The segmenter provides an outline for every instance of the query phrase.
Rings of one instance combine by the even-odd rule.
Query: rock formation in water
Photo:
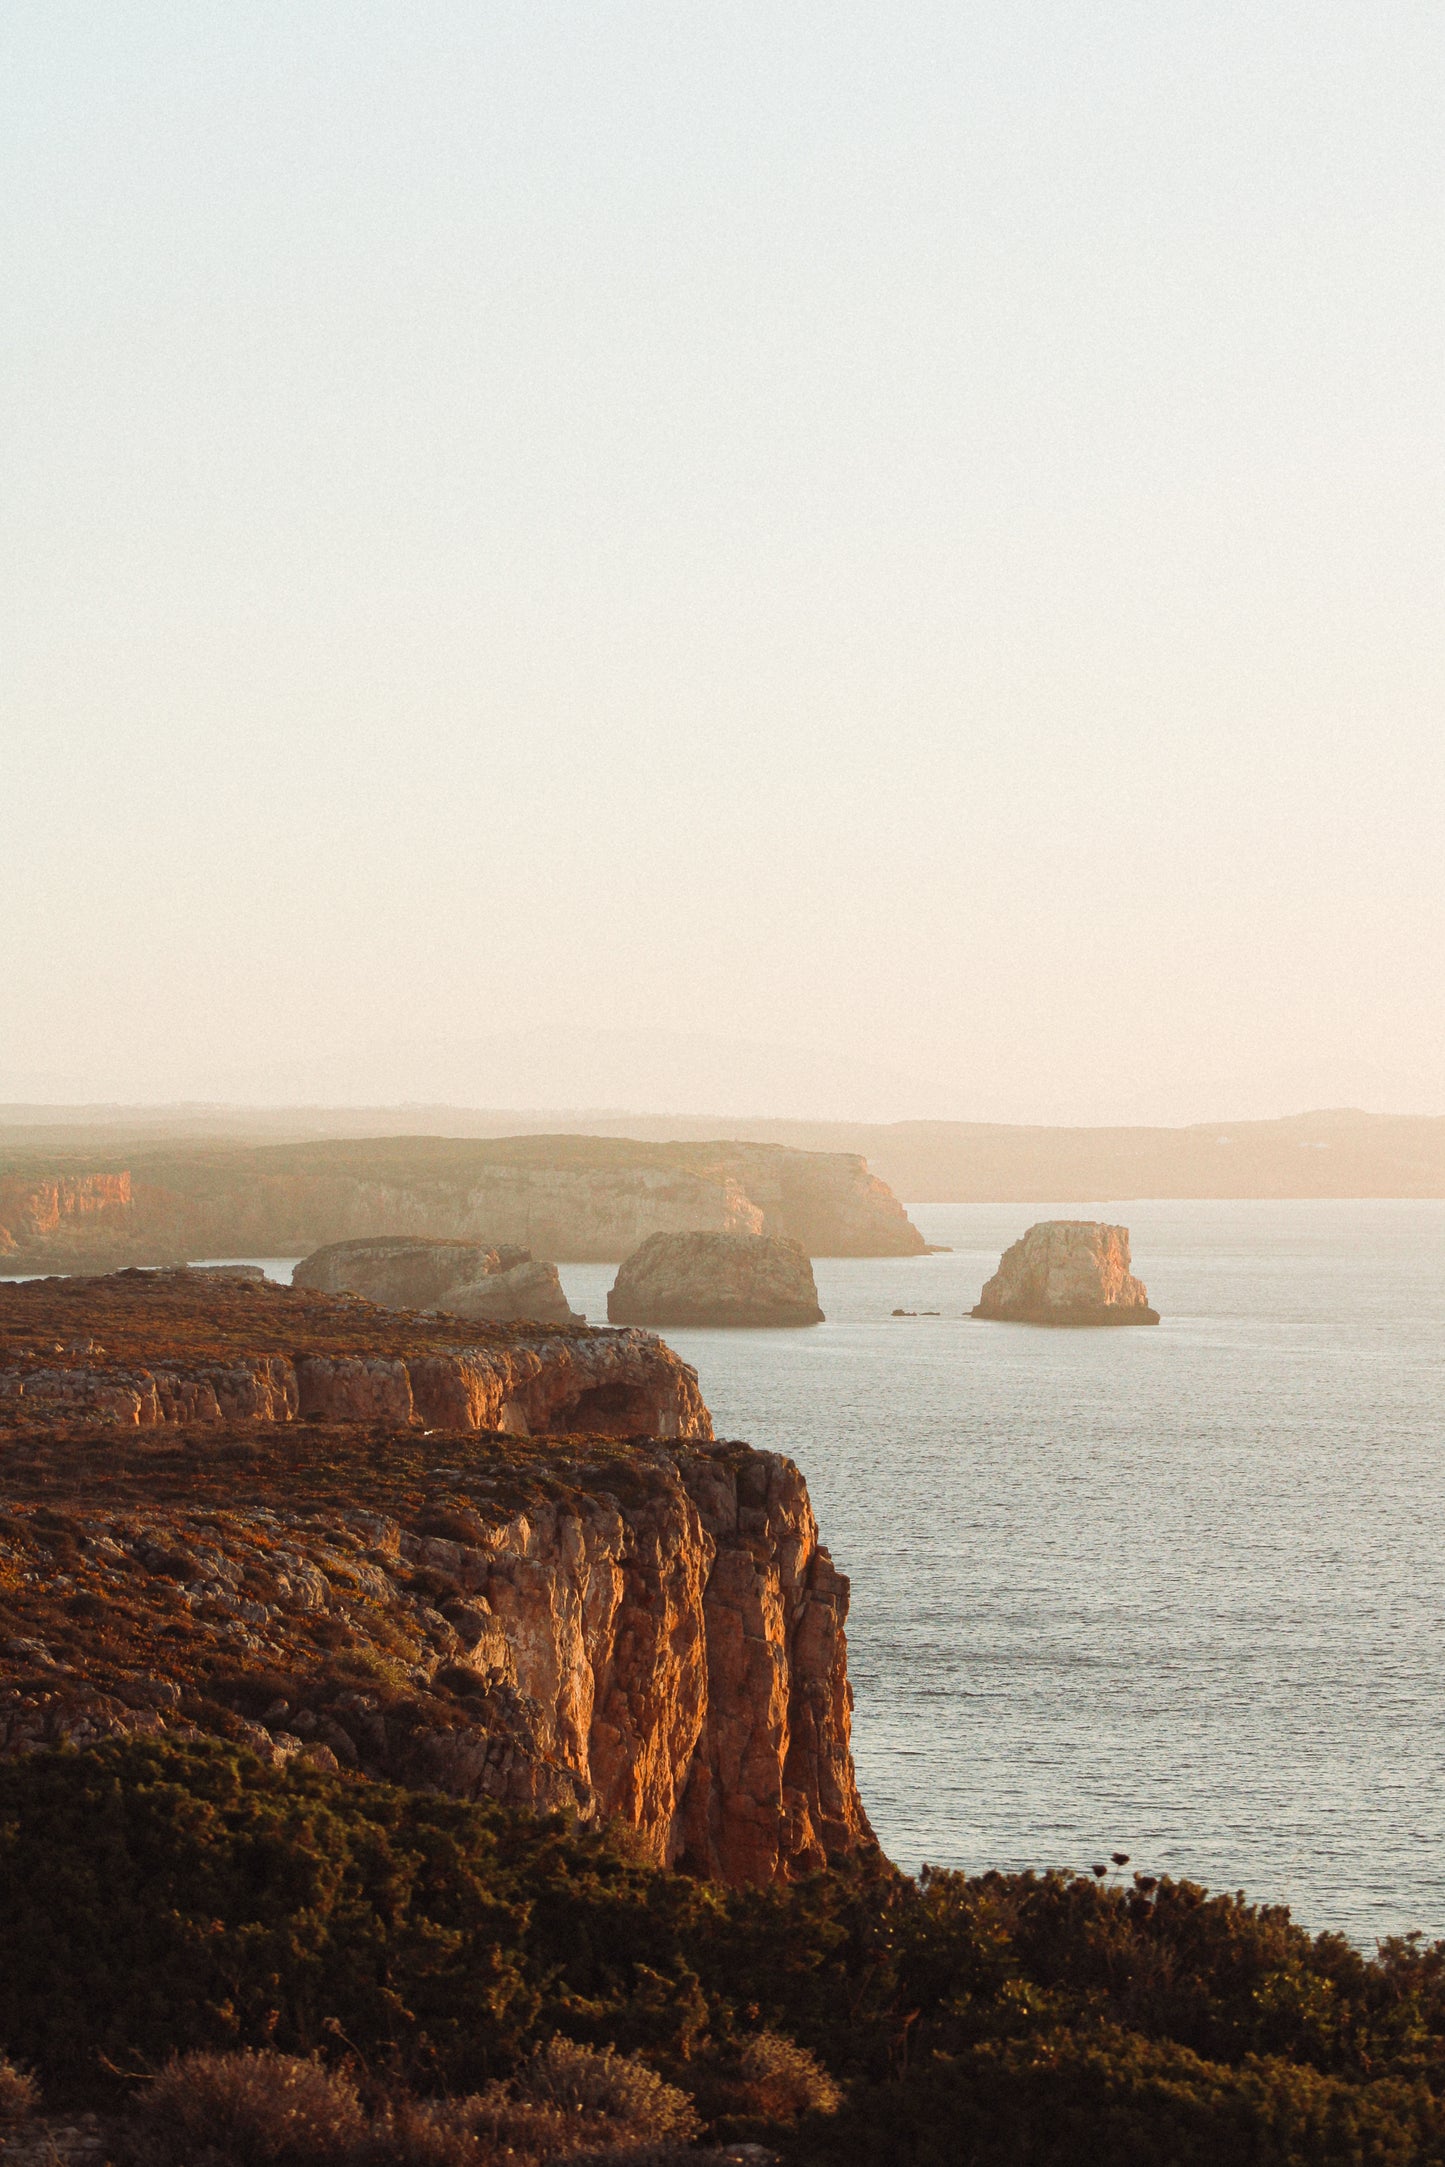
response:
[[[328,1244],[302,1260],[293,1270],[292,1285],[327,1291],[349,1291],[389,1307],[442,1311],[473,1320],[581,1325],[586,1320],[570,1309],[555,1265],[535,1262],[527,1251],[510,1246],[490,1247],[480,1242],[384,1237]]]
[[[1145,1285],[1131,1274],[1129,1229],[1094,1221],[1050,1221],[1037,1223],[1003,1253],[998,1270],[986,1284],[972,1314],[980,1318],[1062,1326],[1158,1324],[1159,1314],[1149,1306]]]
[[[418,1375],[458,1372],[443,1320],[403,1319],[357,1301],[169,1274],[0,1289],[0,1349],[27,1389],[6,1399],[0,1467],[0,1752],[89,1743],[119,1732],[216,1731],[279,1761],[297,1757],[442,1791],[630,1822],[650,1856],[737,1883],[795,1876],[872,1844],[853,1776],[845,1635],[848,1589],[821,1546],[801,1474],[782,1456],[710,1441],[699,1402],[691,1439],[517,1438],[416,1411]],[[547,1340],[500,1334],[477,1354],[577,1363],[597,1343],[665,1368],[668,1352],[643,1333],[570,1333]],[[120,1370],[166,1408],[167,1432],[115,1417]],[[31,1384],[62,1374],[73,1380],[68,1397]],[[90,1346],[59,1362],[83,1321]],[[596,1404],[572,1407],[578,1428],[593,1426]]]
[[[502,1322],[585,1323],[583,1315],[570,1309],[556,1265],[524,1259],[518,1263],[492,1271],[467,1284],[451,1288],[437,1307],[464,1319]]]
[[[353,1292],[382,1306],[423,1310],[433,1307],[448,1288],[469,1282],[504,1266],[500,1252],[482,1241],[393,1236],[327,1243],[302,1259],[292,1270],[292,1285],[332,1293]],[[520,1261],[521,1253],[507,1252],[506,1265]]]
[[[613,1323],[673,1327],[702,1326],[805,1326],[823,1321],[810,1259],[800,1244],[786,1237],[728,1233],[655,1234],[623,1262],[608,1298],[608,1316]]]
[[[183,1269],[161,1272],[126,1271],[106,1278],[35,1280],[0,1290],[0,1428],[54,1420],[148,1428],[172,1424],[384,1420],[397,1424],[532,1434],[583,1431],[593,1435],[697,1438],[712,1434],[694,1370],[649,1332],[492,1326],[445,1316],[409,1317],[350,1298]]]
[[[137,1154],[123,1171],[65,1178],[74,1183],[114,1184],[116,1197],[92,1211],[78,1187],[64,1209],[47,1201],[57,1184],[43,1164],[7,1185],[16,1200],[0,1209],[11,1251],[24,1265],[152,1263],[228,1255],[305,1255],[326,1244],[382,1236],[512,1245],[553,1259],[619,1261],[655,1232],[749,1232],[789,1236],[813,1255],[916,1254],[926,1246],[897,1200],[857,1156],[734,1143],[670,1145],[611,1139],[542,1136],[486,1142],[428,1137],[265,1147],[176,1147]]]

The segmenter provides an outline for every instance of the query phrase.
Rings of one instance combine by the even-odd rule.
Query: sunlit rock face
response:
[[[447,1793],[631,1825],[648,1856],[735,1884],[788,1879],[873,1846],[852,1768],[845,1630],[849,1586],[823,1549],[801,1471],[782,1455],[713,1440],[694,1374],[655,1335],[638,1329],[533,1331],[403,1313],[344,1296],[183,1270],[0,1287],[0,1755],[87,1744],[118,1733],[223,1735],[278,1764],[297,1758]]]
[[[1126,1227],[1091,1221],[1050,1221],[1037,1223],[1003,1253],[998,1270],[986,1284],[972,1314],[977,1318],[1061,1326],[1158,1324],[1159,1313],[1149,1306],[1146,1287],[1130,1272],[1130,1235]]]
[[[489,1321],[399,1312],[358,1298],[182,1269],[126,1272],[97,1278],[52,1278],[4,1288],[0,1300],[0,1431],[76,1421],[141,1429],[187,1424],[370,1421],[536,1435],[579,1432],[617,1437],[694,1438],[711,1436],[711,1421],[693,1369],[651,1332]]]
[[[659,1327],[716,1326],[807,1326],[823,1320],[810,1259],[798,1241],[765,1235],[702,1233],[655,1234],[622,1264],[607,1301],[611,1322]]]

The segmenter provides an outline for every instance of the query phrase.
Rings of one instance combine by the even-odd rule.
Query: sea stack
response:
[[[1057,1220],[1037,1223],[1003,1253],[998,1270],[985,1286],[972,1314],[976,1318],[1058,1326],[1155,1325],[1160,1314],[1148,1304],[1147,1289],[1130,1271],[1130,1240],[1128,1228],[1094,1221]]]
[[[293,1269],[292,1285],[330,1293],[351,1292],[386,1307],[446,1312],[475,1321],[581,1324],[584,1320],[570,1309],[555,1264],[537,1263],[525,1249],[474,1241],[385,1236],[330,1243],[310,1254]]]
[[[810,1259],[799,1242],[786,1237],[733,1233],[656,1233],[623,1262],[607,1301],[611,1323],[657,1327],[720,1326],[805,1326],[823,1321]]]

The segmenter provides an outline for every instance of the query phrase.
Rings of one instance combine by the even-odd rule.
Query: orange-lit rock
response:
[[[986,1284],[972,1315],[981,1318],[1052,1325],[1150,1325],[1159,1323],[1158,1313],[1149,1306],[1145,1286],[1131,1271],[1129,1229],[1093,1221],[1052,1221],[1035,1224],[1004,1253],[997,1272]]]

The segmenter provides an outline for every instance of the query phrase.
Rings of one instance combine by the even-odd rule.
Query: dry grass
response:
[[[26,2120],[38,2110],[40,2103],[39,2087],[33,2075],[26,2069],[12,2061],[8,2054],[0,2050],[0,2124],[15,2124]]]
[[[464,2099],[392,2101],[369,2118],[352,2083],[316,2063],[270,2052],[194,2053],[173,2060],[149,2086],[124,2140],[123,2155],[129,2167],[504,2167],[553,2167],[553,2163],[586,2161],[604,2167],[659,2163],[681,2155],[699,2126],[691,2100],[640,2061],[554,2039],[513,2080]]]
[[[618,2133],[639,2140],[688,2139],[697,2133],[698,2119],[691,2098],[634,2056],[620,2057],[611,2046],[599,2050],[558,2037],[541,2047],[513,2080],[514,2094],[523,2102],[598,2118],[617,2126]]]
[[[766,2120],[790,2121],[805,2113],[834,2114],[842,2103],[841,2088],[809,2052],[781,2035],[765,2031],[749,2039],[740,2056],[740,2079],[749,2096],[750,2112]]]
[[[135,2167],[344,2167],[358,2158],[368,2130],[355,2088],[344,2078],[314,2062],[264,2051],[186,2054],[170,2063],[149,2086],[129,2138],[129,2158]]]

